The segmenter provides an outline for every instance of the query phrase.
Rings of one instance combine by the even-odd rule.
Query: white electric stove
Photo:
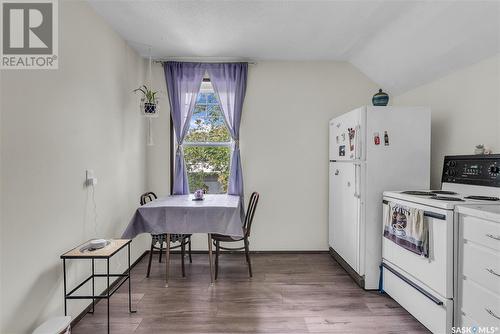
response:
[[[390,203],[410,208],[417,208],[423,210],[425,223],[429,224],[429,258],[422,257],[403,248],[386,238],[382,237],[382,263],[381,288],[406,309],[423,324],[434,333],[449,333],[454,323],[454,285],[456,273],[458,226],[455,210],[456,206],[500,204],[500,155],[470,155],[466,156],[445,156],[442,174],[442,185],[440,190],[413,189],[401,191],[386,191],[383,198],[384,210],[387,210]]]

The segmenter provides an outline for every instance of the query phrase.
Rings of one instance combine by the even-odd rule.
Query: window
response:
[[[205,79],[201,85],[201,89],[198,95],[188,131],[183,144],[184,154],[189,183],[190,192],[194,192],[197,189],[203,189],[209,193],[223,193],[227,192],[231,151],[231,137],[225,123],[224,119],[217,96],[214,91],[211,83]]]

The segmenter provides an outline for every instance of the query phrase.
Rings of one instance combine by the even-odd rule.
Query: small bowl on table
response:
[[[205,191],[201,189],[197,189],[196,191],[195,189],[194,195],[193,193],[194,197],[193,200],[196,201],[200,201],[204,200]]]

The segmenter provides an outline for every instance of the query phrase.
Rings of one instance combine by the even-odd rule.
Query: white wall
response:
[[[440,184],[442,164],[444,155],[461,154],[472,154],[476,144],[483,144],[493,149],[496,153],[500,152],[500,55],[480,62],[474,65],[458,70],[447,76],[409,91],[394,98],[393,105],[427,105],[432,109],[431,183],[433,188],[439,188]]]
[[[170,141],[170,110],[166,84],[163,68],[161,64],[153,63],[151,83],[159,93],[159,101],[160,109],[158,118],[154,118],[152,123],[154,146],[147,146],[147,179],[148,189],[154,192],[158,195],[166,195],[170,193],[170,153],[169,149]]]
[[[252,231],[251,246],[252,250],[327,250],[328,152],[328,120],[361,105],[371,103],[371,96],[377,91],[377,87],[350,64],[343,62],[267,62],[263,61],[249,67],[248,85],[242,119],[240,143],[247,201],[252,190],[260,192],[261,196]],[[169,152],[168,135],[169,131],[168,100],[166,98],[160,118],[155,121],[156,146],[148,150],[149,187],[161,195],[168,194]],[[206,249],[206,236],[195,236],[194,249]],[[163,70],[158,65],[155,69],[155,77],[164,84]],[[158,86],[160,90],[166,87]]]
[[[98,217],[97,236],[119,238],[138,203],[138,197],[146,188],[146,167],[145,122],[138,110],[139,97],[130,92],[144,81],[144,61],[84,2],[59,1],[60,70],[3,71],[1,81],[1,195],[1,324],[0,333],[27,333],[48,317],[63,314],[62,267],[59,257],[62,253],[94,236],[94,212],[91,191],[83,186],[86,168],[94,169],[98,180],[95,192]],[[86,262],[69,264],[69,287],[73,285],[89,273],[90,265]],[[148,247],[147,235],[133,240],[132,261]],[[121,272],[126,268],[125,252],[112,261],[112,271]],[[70,314],[77,315],[88,302],[69,301]]]

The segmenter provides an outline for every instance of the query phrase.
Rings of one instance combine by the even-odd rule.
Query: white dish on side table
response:
[[[105,247],[110,244],[110,241],[105,239],[92,239],[82,247],[80,248],[80,252],[88,251],[92,251],[104,248]]]
[[[109,242],[108,240],[104,239],[94,239],[89,242],[91,250],[92,249],[100,249],[106,246]]]

